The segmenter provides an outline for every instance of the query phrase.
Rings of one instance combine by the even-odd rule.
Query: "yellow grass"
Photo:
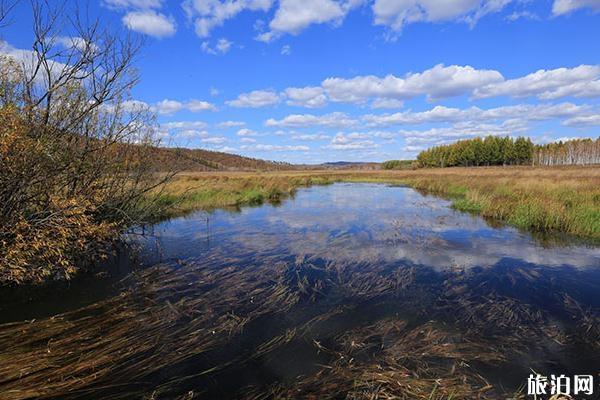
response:
[[[380,171],[330,171],[230,172],[180,173],[165,189],[162,200],[168,211],[167,216],[199,209],[210,209],[261,203],[267,201],[279,201],[292,194],[298,187],[337,182],[376,182],[406,185],[428,193],[451,198],[456,209],[474,213],[527,230],[537,232],[560,232],[600,241],[600,167],[596,166],[579,167],[491,167]]]

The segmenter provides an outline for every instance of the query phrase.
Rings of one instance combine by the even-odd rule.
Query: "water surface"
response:
[[[69,309],[62,302],[38,300],[22,307],[20,319],[38,317],[33,324],[0,325],[0,343],[10,349],[10,356],[54,366],[15,380],[14,385],[39,388],[41,379],[58,380],[73,376],[71,384],[54,383],[45,395],[69,398],[193,398],[253,398],[323,396],[356,397],[421,390],[414,397],[433,390],[500,398],[524,385],[531,369],[548,374],[596,374],[600,369],[600,249],[577,241],[543,242],[513,228],[492,226],[481,218],[452,210],[449,201],[421,194],[409,188],[374,184],[338,184],[304,189],[282,204],[243,208],[238,211],[201,212],[163,222],[135,237],[143,267],[117,283],[109,277],[88,296],[89,281],[66,289],[64,298],[81,310],[50,319],[44,317]],[[55,354],[49,346],[43,362],[34,357],[40,343],[50,343],[69,333]],[[3,310],[5,320],[16,320],[14,309]],[[18,340],[10,336],[16,328],[24,332]]]

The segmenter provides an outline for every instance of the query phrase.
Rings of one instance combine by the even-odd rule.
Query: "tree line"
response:
[[[552,166],[553,165],[581,165],[600,164],[600,137],[595,140],[589,139],[576,139],[563,142],[552,143],[536,146],[533,158],[534,165]]]
[[[533,155],[534,145],[530,139],[523,137],[519,137],[515,139],[508,137],[487,136],[483,139],[479,137],[473,139],[461,140],[451,144],[436,146],[421,152],[417,157],[417,163],[421,167],[483,166],[504,165],[518,165],[531,164]]]
[[[510,137],[488,136],[484,138],[477,137],[473,139],[461,140],[451,144],[436,146],[421,152],[417,157],[417,165],[422,168],[466,166],[529,165],[583,165],[600,163],[600,137],[596,140],[588,139],[578,139],[542,145],[534,145],[530,138],[520,137],[514,139]]]

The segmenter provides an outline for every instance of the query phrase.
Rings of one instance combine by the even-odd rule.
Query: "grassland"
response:
[[[600,168],[596,166],[583,167],[491,167],[382,171],[315,171],[237,172],[181,173],[164,189],[161,198],[166,217],[201,209],[206,210],[281,201],[301,187],[339,182],[375,182],[406,185],[426,193],[449,198],[457,210],[473,213],[529,231],[544,233],[563,233],[595,241],[600,239]]]

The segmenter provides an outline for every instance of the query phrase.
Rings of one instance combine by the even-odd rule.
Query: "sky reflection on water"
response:
[[[250,207],[241,209],[240,213],[219,210],[210,214],[198,213],[159,224],[153,228],[154,237],[147,242],[143,252],[148,262],[209,256],[212,252],[225,250],[233,256],[248,254],[279,254],[286,257],[317,258],[334,261],[364,263],[405,261],[409,263],[429,266],[439,270],[490,267],[505,258],[546,267],[567,266],[580,269],[600,267],[600,249],[582,244],[546,246],[528,234],[509,227],[494,228],[481,218],[452,210],[449,201],[429,196],[424,196],[409,188],[372,184],[336,184],[325,187],[316,187],[300,190],[295,197],[277,206]]]

